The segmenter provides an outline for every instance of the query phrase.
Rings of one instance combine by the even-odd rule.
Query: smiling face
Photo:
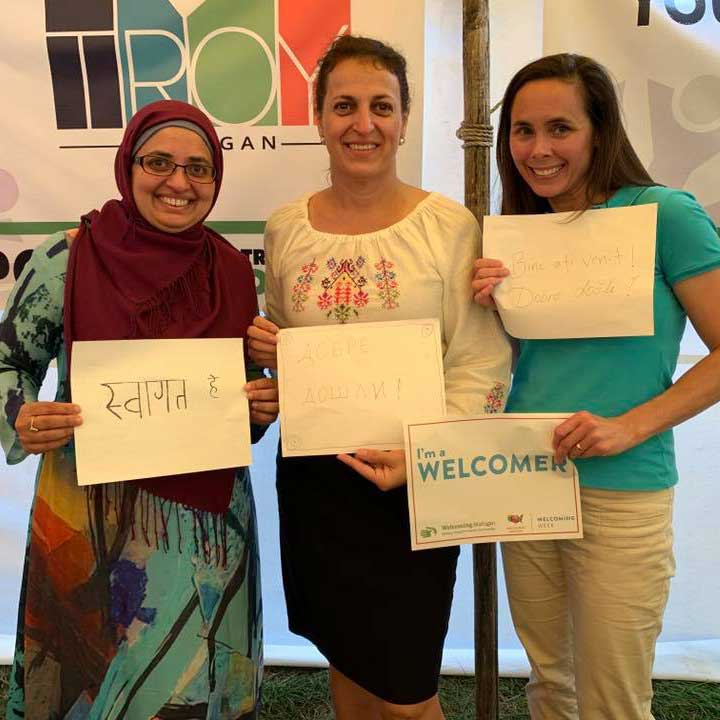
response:
[[[148,173],[135,163],[132,167],[131,176],[133,199],[138,210],[145,220],[158,229],[173,233],[181,232],[201,221],[211,209],[216,183],[203,184],[190,182],[182,168],[177,168],[171,176],[157,176]],[[159,131],[147,140],[139,149],[135,156],[154,155],[180,164],[199,163],[213,165],[212,155],[202,139],[194,132],[186,128],[168,127]]]
[[[581,91],[577,84],[556,79],[544,79],[528,82],[516,94],[511,111],[510,152],[517,170],[535,194],[548,200],[554,211],[573,211],[585,208],[587,177],[593,154],[594,131],[586,111]]]
[[[333,181],[346,177],[351,179],[396,177],[396,154],[400,139],[405,134],[407,115],[402,112],[400,87],[397,77],[390,71],[378,67],[368,60],[348,59],[339,63],[328,75],[326,92],[321,113],[317,118],[320,135],[324,137],[330,158]]]

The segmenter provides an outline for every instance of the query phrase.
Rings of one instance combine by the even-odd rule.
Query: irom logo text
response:
[[[335,36],[350,30],[350,0],[45,0],[47,45],[58,129],[123,128],[136,109],[161,98],[187,101],[203,109],[218,125],[309,125],[312,121],[312,84],[318,59]]]

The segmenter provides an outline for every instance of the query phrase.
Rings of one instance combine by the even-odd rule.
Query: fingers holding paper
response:
[[[253,325],[249,327],[247,332],[248,344],[248,351],[252,360],[260,366],[275,369],[277,368],[277,348],[279,327],[265,317],[261,316],[256,316],[253,321]]]
[[[568,457],[572,459],[616,455],[621,453],[636,445],[638,441],[633,427],[621,416],[608,418],[595,415],[586,411],[582,411],[574,414],[554,429],[553,441],[555,462],[562,462]]]
[[[336,457],[352,468],[366,479],[373,483],[381,490],[385,491],[406,485],[406,474],[405,451],[401,449],[384,451],[363,448],[356,451],[353,455],[341,454]]]
[[[498,260],[487,258],[478,258],[474,263],[473,270],[473,278],[471,283],[474,295],[475,302],[482,306],[486,307],[495,308],[495,302],[492,296],[495,287],[502,282],[503,279],[509,275],[509,270],[503,266],[502,262]]]
[[[19,410],[15,423],[15,427],[20,443],[25,451],[32,454],[41,453],[61,447],[68,443],[73,436],[74,428],[82,423],[79,406],[69,403],[40,401],[24,403]]]
[[[269,378],[263,378],[246,383],[245,390],[249,401],[250,411],[250,419],[251,423],[261,425],[268,425],[275,421],[279,412],[279,401],[278,388],[276,380]]]

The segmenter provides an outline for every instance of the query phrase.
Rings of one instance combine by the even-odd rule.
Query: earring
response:
[[[320,144],[325,145],[325,138],[324,136],[320,136]]]
[[[403,145],[405,144],[406,138],[403,136],[401,136],[399,140],[399,145]]]

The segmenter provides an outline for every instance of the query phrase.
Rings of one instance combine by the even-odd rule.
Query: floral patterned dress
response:
[[[230,507],[224,514],[211,514],[152,496],[129,482],[80,488],[77,484],[73,446],[69,445],[41,457],[35,489],[20,600],[16,652],[7,707],[7,720],[143,720],[153,718],[232,720],[257,718],[262,667],[262,641],[260,585],[254,503],[247,469],[238,469]],[[58,401],[67,401],[68,389],[62,326],[63,293],[68,254],[66,239],[59,233],[37,248],[10,296],[0,328],[0,441],[11,465],[26,457],[14,431],[14,422],[22,402],[35,400],[51,358],[58,358]]]

